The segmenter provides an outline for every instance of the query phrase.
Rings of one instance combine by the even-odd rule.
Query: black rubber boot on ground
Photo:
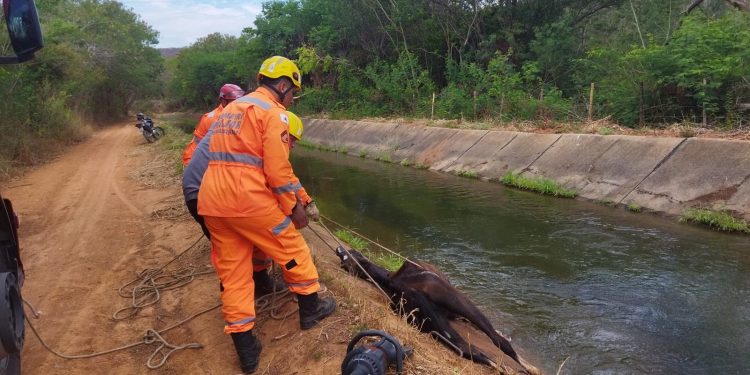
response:
[[[255,372],[259,365],[259,360],[262,347],[259,339],[258,339],[253,335],[252,330],[244,332],[230,334],[233,341],[238,355],[243,373],[247,374],[251,374]]]
[[[331,297],[318,298],[317,292],[309,295],[297,295],[298,299],[300,320],[300,325],[302,330],[306,330],[312,328],[320,321],[330,315],[335,311],[336,305],[335,300]]]
[[[286,284],[282,280],[274,279],[270,277],[267,270],[256,272],[253,273],[253,278],[255,286],[255,299],[265,296],[274,292],[280,292],[286,290],[287,288]]]

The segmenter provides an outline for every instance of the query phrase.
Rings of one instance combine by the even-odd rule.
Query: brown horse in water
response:
[[[400,269],[392,273],[368,260],[360,253],[354,250],[346,251],[340,246],[337,251],[342,267],[357,276],[369,280],[365,272],[390,296],[390,306],[395,312],[407,317],[407,321],[419,328],[423,332],[430,333],[456,351],[462,356],[475,362],[497,367],[499,363],[517,373],[538,373],[536,369],[526,364],[521,364],[522,361],[507,339],[497,332],[483,313],[463,294],[450,284],[446,276],[433,266],[426,263],[407,260]],[[503,353],[492,353],[494,348],[499,348]],[[481,345],[480,336],[484,336],[485,345]],[[467,336],[471,336],[472,344],[467,340]],[[488,350],[487,337],[490,341]]]

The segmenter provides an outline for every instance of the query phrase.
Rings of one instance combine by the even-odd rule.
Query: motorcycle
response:
[[[153,143],[165,134],[164,128],[155,125],[152,119],[148,117],[145,118],[139,121],[136,125],[141,131],[141,132],[148,143]]]

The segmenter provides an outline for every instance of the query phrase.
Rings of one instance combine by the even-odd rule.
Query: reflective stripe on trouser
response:
[[[293,293],[310,294],[319,291],[318,274],[309,249],[302,236],[291,223],[283,225],[289,220],[279,211],[270,216],[258,218],[233,218],[204,216],[205,222],[211,233],[211,240],[216,256],[215,268],[224,288],[221,297],[223,305],[222,310],[225,322],[224,333],[243,332],[253,328],[255,317],[253,272],[254,268],[252,250],[254,244],[281,267],[285,281]]]

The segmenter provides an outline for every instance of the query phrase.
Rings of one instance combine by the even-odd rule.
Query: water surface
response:
[[[399,252],[438,265],[458,288],[469,294],[501,331],[512,336],[514,347],[549,375],[566,359],[563,374],[750,374],[750,237],[727,235],[643,213],[638,214],[577,200],[564,200],[507,188],[496,184],[298,147],[293,152],[294,169],[325,215]]]

